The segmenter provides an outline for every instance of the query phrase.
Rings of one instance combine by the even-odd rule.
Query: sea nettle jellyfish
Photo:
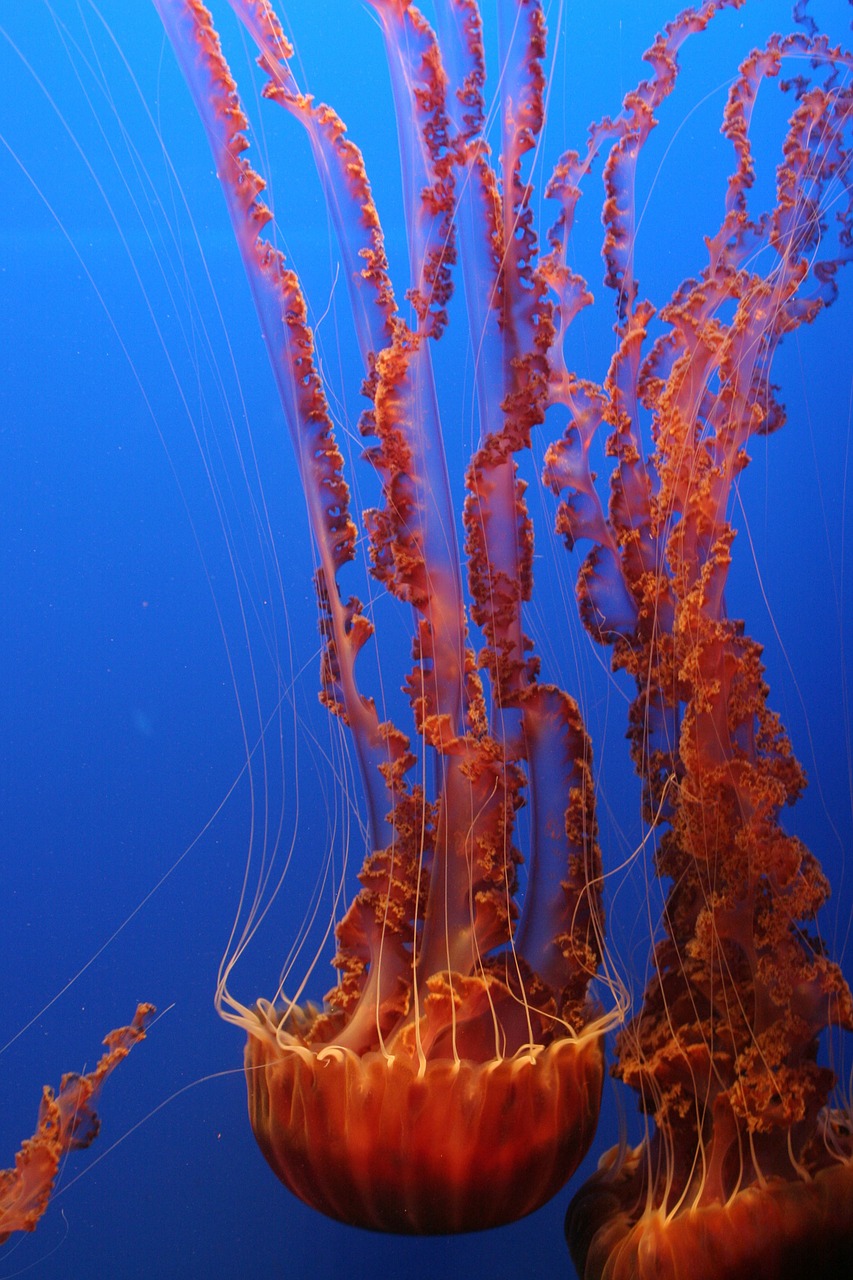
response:
[[[618,1035],[615,1074],[634,1088],[654,1126],[639,1148],[611,1151],[570,1206],[565,1229],[579,1272],[584,1278],[841,1277],[853,1269],[853,1134],[849,1113],[829,1105],[835,1074],[817,1061],[820,1037],[830,1026],[853,1030],[853,999],[844,977],[811,927],[830,890],[814,854],[781,827],[780,810],[800,796],[805,779],[779,718],[769,707],[759,646],[726,611],[725,592],[735,534],[730,520],[733,488],[747,463],[749,439],[775,431],[785,419],[768,372],[780,340],[811,320],[835,298],[837,269],[853,255],[853,188],[850,168],[853,115],[850,54],[829,47],[810,24],[810,35],[774,36],[743,63],[729,93],[723,129],[735,152],[722,226],[707,242],[707,262],[662,311],[665,333],[642,353],[652,309],[639,298],[630,255],[634,168],[655,107],[645,88],[636,96],[633,144],[614,147],[607,164],[606,263],[618,300],[618,349],[603,387],[570,381],[568,432],[547,458],[546,481],[566,496],[559,521],[570,544],[587,537],[595,544],[580,572],[578,594],[585,623],[638,685],[630,732],[634,762],[645,785],[646,818],[656,827],[655,870],[669,886],[660,939],[641,1009]],[[782,75],[791,55],[810,58],[812,75],[782,84],[794,105],[776,178],[776,206],[757,219],[746,210],[754,173],[749,127],[759,90]],[[616,460],[608,514],[604,514],[585,464],[589,439],[601,422],[612,430],[608,448]],[[668,65],[685,28],[702,20],[682,16],[650,52],[653,66]],[[641,454],[640,418],[649,415],[655,450],[647,462]]]
[[[850,255],[850,58],[811,30],[770,41],[740,68],[724,119],[734,156],[723,224],[707,243],[707,263],[658,315],[659,336],[647,340],[654,313],[634,280],[634,174],[657,109],[675,86],[680,46],[735,0],[684,12],[646,55],[652,71],[615,116],[593,127],[585,152],[563,155],[547,188],[556,216],[541,256],[528,170],[543,124],[546,83],[544,10],[533,0],[501,3],[498,161],[487,140],[483,35],[476,0],[449,0],[436,6],[437,36],[407,0],[371,0],[384,34],[398,117],[410,277],[406,308],[397,305],[365,165],[335,112],[302,92],[291,68],[292,51],[267,0],[230,0],[258,52],[267,96],[307,130],[338,242],[362,359],[364,462],[376,472],[382,500],[359,517],[353,510],[299,280],[268,237],[262,180],[245,157],[247,123],[208,12],[194,0],[155,0],[202,118],[245,264],[298,463],[318,559],[322,701],[351,733],[368,815],[359,893],[336,927],[338,980],[320,1008],[287,991],[247,1008],[220,981],[219,1008],[247,1032],[246,1074],[253,1131],[276,1174],[306,1202],[343,1221],[391,1231],[440,1232],[490,1227],[531,1212],[568,1179],[594,1134],[602,1081],[604,1014],[589,993],[603,953],[600,867],[587,733],[569,693],[545,680],[521,616],[534,588],[532,527],[519,466],[550,406],[569,424],[545,457],[544,483],[561,497],[557,529],[569,544],[592,540],[577,586],[584,624],[637,685],[629,732],[656,845],[656,871],[672,885],[645,1005],[619,1035],[616,1073],[636,1088],[656,1129],[636,1152],[615,1151],[569,1210],[569,1242],[582,1275],[781,1275],[821,1247],[827,1268],[848,1257],[853,1226],[853,1154],[847,1121],[827,1105],[835,1077],[816,1062],[821,1031],[853,1024],[851,998],[840,972],[807,930],[828,891],[815,858],[778,824],[781,809],[804,784],[781,724],[769,709],[758,647],[726,613],[724,593],[732,543],[731,498],[749,439],[781,424],[768,369],[780,340],[832,302],[838,265]],[[563,340],[591,296],[570,264],[569,245],[580,187],[598,156],[606,157],[605,280],[616,296],[617,352],[601,387],[571,373]],[[433,349],[444,333],[457,253],[475,359],[479,441],[464,475],[464,561],[460,555],[433,372]],[[376,583],[413,612],[408,726],[381,721],[357,660],[376,642],[368,611],[342,588],[347,565],[364,546]],[[749,213],[752,105],[763,80],[778,79],[788,57],[797,63],[775,207],[759,219]],[[607,509],[591,469],[591,443],[601,427],[614,468]],[[643,420],[650,422],[654,451],[645,459]],[[523,842],[518,811],[530,807]]]
[[[595,1131],[603,1073],[600,1011],[586,994],[601,955],[601,880],[590,770],[590,746],[575,704],[561,688],[543,681],[520,615],[531,590],[532,532],[515,457],[544,418],[553,334],[545,285],[535,271],[536,242],[521,165],[542,124],[544,25],[538,4],[518,8],[525,32],[506,67],[501,180],[482,137],[483,52],[476,4],[448,6],[445,17],[459,91],[451,100],[435,35],[407,4],[377,3],[391,66],[403,159],[411,282],[408,319],[398,310],[363,160],[332,109],[317,105],[296,86],[279,21],[265,2],[232,6],[260,51],[268,98],[293,113],[308,132],[340,242],[363,362],[365,461],[381,479],[382,504],[355,522],[298,279],[262,233],[271,215],[260,199],[263,183],[244,157],[247,124],[208,13],[201,4],[156,0],[207,131],[257,307],[296,455],[319,561],[315,580],[323,638],[322,701],[350,728],[367,809],[367,848],[357,896],[336,929],[338,982],[320,1008],[287,1000],[244,1008],[221,985],[221,1006],[247,1033],[246,1070],[252,1126],[263,1152],[285,1184],[308,1203],[343,1221],[384,1230],[430,1233],[484,1229],[528,1214],[558,1191],[581,1159]],[[466,216],[458,215],[469,273],[470,328],[480,336],[479,392],[482,439],[465,475],[465,553],[471,618],[484,639],[479,654],[471,647],[450,482],[442,446],[431,351],[445,327],[455,245],[456,187],[463,184]],[[378,716],[375,701],[361,691],[357,660],[373,628],[358,599],[344,597],[337,580],[362,539],[377,582],[413,610],[412,669],[405,681],[416,737]],[[526,798],[531,810],[523,911],[519,912],[516,813]]]

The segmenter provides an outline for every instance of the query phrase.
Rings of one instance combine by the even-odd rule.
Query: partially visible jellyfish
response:
[[[799,799],[806,781],[764,679],[761,647],[727,611],[726,592],[735,536],[732,510],[751,441],[774,432],[786,419],[769,374],[778,345],[836,300],[839,270],[853,258],[853,58],[811,28],[809,35],[773,36],[743,62],[729,92],[723,130],[735,153],[723,224],[707,241],[707,262],[661,312],[665,332],[641,354],[652,312],[633,279],[630,233],[636,161],[653,119],[638,101],[635,147],[610,153],[606,215],[608,279],[618,292],[619,347],[603,387],[573,383],[568,399],[573,421],[547,461],[546,478],[565,499],[559,520],[570,544],[585,537],[595,544],[578,577],[579,600],[587,628],[637,682],[629,733],[666,900],[642,1005],[616,1037],[615,1074],[633,1088],[650,1122],[647,1138],[635,1149],[614,1148],[570,1204],[565,1231],[583,1280],[758,1280],[848,1276],[853,1268],[853,1126],[849,1110],[833,1101],[837,1074],[818,1060],[822,1040],[832,1028],[853,1032],[853,996],[815,925],[830,889],[816,855],[782,827],[781,810]],[[792,109],[776,178],[775,206],[755,217],[746,197],[756,177],[750,127],[758,95],[794,59],[809,59],[810,73],[781,83]],[[606,516],[584,463],[590,436],[606,421],[616,464]],[[654,451],[646,462],[639,446],[642,415],[649,416]],[[612,608],[613,582],[620,584],[634,611]]]
[[[37,1126],[33,1136],[25,1141],[16,1155],[14,1167],[0,1171],[0,1245],[4,1244],[14,1232],[33,1231],[47,1208],[60,1162],[71,1151],[87,1148],[99,1134],[100,1122],[94,1106],[104,1081],[139,1041],[145,1038],[147,1023],[154,1011],[152,1005],[142,1004],[137,1007],[132,1023],[109,1033],[103,1043],[108,1047],[93,1071],[85,1074],[67,1073],[63,1075],[57,1092],[48,1086],[44,1087],[40,1105]]]

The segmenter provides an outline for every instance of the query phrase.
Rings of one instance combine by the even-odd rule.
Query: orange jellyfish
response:
[[[707,242],[708,263],[661,312],[664,334],[642,352],[653,310],[639,295],[631,261],[634,167],[654,121],[646,90],[634,97],[635,128],[613,148],[607,165],[606,258],[610,282],[618,293],[618,349],[603,388],[568,379],[565,398],[573,419],[564,440],[550,451],[546,478],[565,498],[559,521],[569,542],[590,537],[595,546],[580,571],[579,596],[586,625],[637,683],[630,725],[633,759],[645,786],[646,818],[656,831],[655,871],[668,885],[660,939],[641,1008],[618,1035],[615,1074],[633,1088],[653,1126],[637,1149],[614,1149],[572,1201],[565,1226],[571,1251],[583,1280],[703,1280],[849,1276],[853,1267],[853,1130],[849,1113],[830,1104],[836,1074],[818,1061],[821,1036],[831,1027],[853,1030],[852,992],[813,927],[830,889],[815,855],[781,826],[780,810],[797,800],[805,781],[779,717],[770,708],[759,646],[727,612],[725,592],[735,534],[730,511],[751,438],[773,432],[785,419],[769,376],[778,343],[834,301],[838,268],[852,257],[853,58],[812,32],[772,39],[743,63],[729,94],[723,129],[735,152],[723,224]],[[811,61],[811,74],[781,85],[794,99],[771,211],[755,218],[746,199],[755,176],[749,129],[761,83],[779,76],[791,56]],[[606,517],[585,465],[591,435],[602,422],[612,431],[608,448],[616,463]],[[680,19],[650,51],[654,66],[671,60]],[[649,414],[655,451],[646,463],[639,447],[641,414]],[[569,208],[576,192],[570,172],[562,177]]]
[[[350,733],[364,795],[365,853],[357,896],[336,927],[338,980],[320,1007],[302,1001],[302,988],[246,1007],[229,992],[226,963],[218,992],[220,1010],[247,1033],[246,1074],[253,1131],[274,1172],[306,1202],[341,1221],[396,1232],[457,1232],[507,1223],[542,1205],[570,1176],[594,1135],[603,1075],[602,1035],[615,1011],[601,1011],[589,991],[604,956],[600,866],[587,734],[569,693],[544,680],[524,620],[533,589],[533,532],[520,466],[550,406],[570,417],[565,437],[547,452],[544,482],[562,498],[557,529],[569,542],[593,541],[577,589],[585,625],[637,684],[629,728],[649,821],[658,825],[657,871],[673,883],[645,1008],[620,1032],[617,1074],[636,1087],[657,1128],[638,1152],[615,1154],[569,1210],[569,1243],[584,1276],[741,1275],[716,1244],[760,1196],[785,1223],[774,1248],[792,1256],[820,1236],[829,1265],[849,1251],[850,1223],[842,1211],[827,1228],[822,1208],[838,1188],[849,1206],[850,1128],[827,1104],[834,1077],[815,1060],[821,1030],[853,1022],[850,996],[839,970],[807,931],[827,892],[815,860],[777,821],[803,782],[762,680],[760,652],[725,611],[732,494],[750,436],[774,430],[782,416],[767,375],[778,341],[832,302],[837,268],[850,254],[848,56],[813,33],[772,40],[743,66],[731,92],[725,130],[736,152],[723,226],[708,243],[708,266],[659,313],[664,332],[643,351],[654,314],[634,280],[634,173],[657,109],[675,85],[679,46],[735,0],[705,3],[672,21],[647,55],[652,71],[615,116],[593,126],[586,151],[563,156],[545,193],[563,207],[540,258],[529,167],[544,121],[545,14],[537,0],[509,4],[499,57],[500,162],[486,139],[484,35],[476,0],[437,5],[438,38],[408,0],[371,0],[386,40],[401,146],[410,288],[398,306],[364,162],[335,112],[300,91],[291,66],[292,51],[267,0],[230,0],[266,75],[265,93],[306,129],[334,226],[360,352],[366,407],[359,422],[379,501],[356,516],[299,280],[275,244],[261,178],[245,158],[247,122],[208,11],[196,0],[155,0],[204,123],[250,283],[295,453],[316,549],[323,703]],[[581,183],[606,150],[605,264],[617,301],[617,352],[602,388],[571,373],[562,339],[591,296],[570,264],[569,244]],[[475,361],[478,439],[465,471],[463,516],[458,522],[433,370],[458,254]],[[347,565],[364,549],[379,588],[410,609],[412,665],[404,683],[411,720],[406,733],[363,691],[375,634],[370,610],[346,590]],[[773,210],[757,219],[746,208],[753,167],[748,131],[757,88],[791,56],[814,72],[788,85],[796,98]],[[589,445],[605,423],[615,467],[608,510],[595,486]],[[760,1233],[735,1233],[756,1276]],[[826,195],[840,189],[834,234],[824,243]],[[645,460],[639,419],[650,419],[654,454]],[[766,1276],[786,1274],[771,1251]]]
[[[60,1162],[68,1152],[88,1147],[98,1135],[101,1123],[93,1106],[105,1079],[145,1035],[146,1023],[153,1013],[153,1005],[138,1005],[131,1025],[111,1031],[104,1041],[107,1049],[92,1072],[82,1075],[71,1073],[63,1075],[58,1093],[45,1085],[39,1110],[38,1124],[34,1135],[25,1141],[16,1155],[14,1168],[0,1170],[0,1245],[6,1242],[13,1232],[34,1230],[47,1208]]]
[[[310,1205],[348,1223],[397,1232],[436,1233],[481,1229],[523,1217],[553,1196],[576,1168],[595,1132],[603,1075],[602,1012],[587,993],[601,956],[601,880],[587,736],[574,702],[560,687],[542,681],[521,614],[532,585],[532,530],[517,464],[547,403],[550,306],[534,269],[536,241],[523,165],[542,123],[544,22],[538,3],[519,7],[525,35],[506,56],[501,179],[482,138],[483,49],[477,5],[470,0],[447,7],[446,47],[456,61],[459,91],[451,105],[437,39],[413,6],[389,0],[374,3],[386,39],[403,153],[411,282],[406,315],[397,306],[364,163],[335,112],[300,92],[289,63],[292,52],[266,0],[232,5],[259,51],[268,97],[291,111],[308,132],[337,232],[361,351],[366,407],[359,429],[371,442],[363,457],[379,479],[382,500],[356,524],[298,279],[262,231],[272,215],[260,200],[263,183],[244,157],[246,121],[207,10],[194,0],[156,0],[207,132],[251,286],[299,467],[319,563],[315,579],[323,641],[322,701],[352,734],[365,797],[368,833],[358,895],[336,928],[338,981],[320,1008],[283,997],[245,1008],[221,986],[221,1008],[247,1032],[246,1071],[252,1125],[262,1151],[282,1181]],[[481,335],[480,440],[465,474],[464,528],[468,615],[450,481],[438,417],[432,350],[446,325],[460,176],[471,216],[460,220],[461,254],[474,266],[470,328]],[[413,666],[405,682],[414,735],[379,717],[375,700],[363,694],[358,656],[371,642],[373,623],[338,581],[360,544],[367,547],[376,582],[411,609]],[[525,802],[530,812],[523,865],[516,817]],[[466,616],[483,642],[475,653]]]

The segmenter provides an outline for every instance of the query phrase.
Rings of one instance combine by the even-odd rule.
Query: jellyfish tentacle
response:
[[[261,199],[264,183],[245,158],[247,122],[208,11],[196,0],[154,0],[181,63],[209,141],[257,309],[297,463],[320,562],[315,581],[320,611],[320,629],[325,642],[321,672],[321,696],[329,709],[342,716],[352,731],[367,807],[369,851],[377,854],[372,870],[382,863],[382,851],[393,849],[394,829],[387,816],[404,781],[407,745],[391,727],[379,723],[374,701],[360,694],[354,669],[357,656],[373,630],[357,599],[343,600],[337,584],[337,571],[355,555],[356,528],[349,511],[349,492],[325,394],[315,365],[313,339],[298,278],[262,233],[272,215]],[[340,968],[359,974],[358,987],[369,968],[372,978],[370,1025],[375,1026],[375,1008],[389,1007],[394,1018],[399,1014],[401,975],[409,966],[409,941],[406,932],[370,926],[356,944],[351,929]],[[216,998],[239,1022],[246,1012],[228,993],[226,964]],[[404,897],[410,896],[412,869],[404,862],[395,867],[407,873]]]
[[[564,1018],[575,1025],[582,1026],[587,984],[600,965],[603,946],[603,928],[600,898],[602,872],[594,808],[594,790],[590,771],[592,746],[574,700],[553,685],[533,685],[524,698],[524,732],[532,811],[531,858],[525,902],[516,940],[517,949],[527,965],[559,995]],[[550,887],[557,881],[561,886],[561,896],[554,895]]]
[[[99,1134],[100,1121],[94,1107],[103,1083],[137,1043],[145,1038],[147,1025],[154,1013],[154,1006],[140,1003],[130,1025],[112,1031],[103,1039],[106,1049],[93,1070],[87,1074],[67,1073],[63,1075],[57,1092],[45,1085],[40,1106],[37,1127],[33,1136],[25,1141],[16,1155],[14,1168],[0,1171],[0,1245],[4,1244],[13,1232],[34,1230],[47,1208],[61,1160],[69,1151],[87,1148]]]
[[[530,448],[532,430],[544,421],[549,372],[546,353],[552,342],[551,309],[536,264],[538,249],[530,204],[531,185],[522,178],[522,157],[534,150],[544,113],[544,17],[539,3],[521,5],[518,24],[502,13],[500,57],[502,89],[502,174],[495,173],[485,135],[485,70],[481,24],[476,7],[463,1],[441,9],[442,46],[453,69],[448,97],[458,136],[458,223],[469,331],[474,337],[480,445],[467,469],[464,517],[472,614],[487,642],[477,661],[488,674],[494,706],[494,729],[508,760],[525,761],[532,812],[527,892],[514,948],[522,961],[560,992],[568,973],[593,972],[600,957],[600,938],[593,937],[600,924],[595,825],[588,775],[589,744],[573,701],[555,688],[535,684],[539,663],[523,630],[522,609],[532,590],[533,533],[515,455]],[[563,948],[565,919],[573,920],[584,946]],[[573,886],[569,903],[544,892],[553,879]],[[574,822],[576,805],[585,819]]]
[[[228,0],[234,12],[252,38],[259,51],[259,64],[269,79],[263,90],[264,96],[280,104],[294,116],[306,130],[344,264],[344,277],[349,293],[353,319],[366,376],[371,372],[378,352],[390,343],[397,309],[379,219],[361,152],[347,135],[346,126],[331,106],[318,102],[298,87],[290,61],[294,53],[268,0]]]
[[[419,414],[419,433],[412,432],[411,405],[424,401],[416,386],[421,378],[431,414],[434,404],[429,346],[421,341],[422,328],[380,356],[376,420],[381,442],[377,460],[382,467],[393,459],[394,471],[384,479],[385,490],[394,496],[381,513],[368,513],[368,527],[373,535],[375,559],[395,589],[386,548],[391,549],[402,586],[421,612],[416,643],[417,664],[408,683],[418,729],[437,753],[441,795],[436,830],[437,855],[425,915],[419,962],[425,978],[443,969],[464,974],[476,971],[484,954],[509,938],[514,911],[510,901],[501,905],[490,882],[507,874],[514,886],[512,828],[521,779],[503,748],[474,731],[481,701],[477,682],[460,670],[459,659],[467,650],[463,630],[449,647],[443,636],[449,614],[462,619],[461,581],[456,578],[458,554],[450,540],[440,556],[434,542],[425,543],[422,551],[399,537],[415,523],[408,514],[418,506],[411,482],[419,475],[418,457],[410,442],[433,441],[425,456],[440,458],[431,419]],[[404,181],[404,190],[421,185],[421,204],[441,193],[438,210],[453,187],[454,139],[443,108],[445,74],[435,62],[435,42],[431,35],[424,45],[402,39],[411,8],[379,5],[394,76],[400,138],[409,171],[415,171],[426,155],[438,172],[420,172],[417,182]],[[410,243],[429,259],[421,208],[409,206]],[[431,115],[407,97],[425,67],[431,88],[419,92]],[[420,119],[423,143],[410,146],[405,118]],[[452,261],[449,225],[442,233],[446,263]],[[502,580],[500,563],[489,565],[492,586]],[[416,280],[430,273],[415,262],[412,273]],[[515,499],[504,495],[503,511],[513,510]],[[440,126],[435,126],[439,92],[441,96]],[[422,326],[429,320],[421,305],[418,315]],[[427,489],[435,495],[438,486],[429,477]],[[421,287],[414,289],[416,311]],[[386,529],[389,519],[394,536],[391,540]],[[428,565],[426,583],[419,579]],[[428,336],[439,336],[433,325]],[[452,521],[448,502],[446,519]]]

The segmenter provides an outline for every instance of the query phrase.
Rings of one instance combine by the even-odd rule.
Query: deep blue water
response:
[[[0,1252],[0,1274],[94,1280],[104,1277],[418,1277],[570,1274],[561,1229],[567,1194],[522,1224],[462,1240],[400,1241],[329,1223],[287,1195],[266,1167],[246,1122],[240,1035],[215,1016],[212,991],[238,907],[254,812],[253,876],[262,856],[264,815],[281,861],[295,842],[285,886],[232,978],[243,1000],[274,991],[327,849],[340,851],[353,815],[334,776],[344,757],[317,699],[317,636],[304,512],[258,329],[202,133],[152,6],[2,0],[0,151],[0,672],[0,819],[2,1015],[0,1019],[0,1165],[33,1128],[41,1084],[95,1062],[101,1037],[146,998],[166,1012],[102,1093],[103,1133],[90,1151],[70,1157],[40,1230]],[[831,948],[853,974],[853,895],[843,856],[851,844],[850,641],[851,274],[836,307],[784,346],[774,373],[790,416],[782,433],[753,447],[754,463],[744,480],[729,606],[765,644],[773,704],[782,714],[812,785],[789,820],[822,859],[835,891],[822,925]],[[684,51],[684,75],[642,167],[638,276],[657,303],[703,261],[702,236],[717,230],[730,151],[716,131],[735,66],[756,40],[789,23],[787,4],[767,0],[726,15]],[[534,497],[542,554],[529,624],[550,671],[579,695],[597,752],[614,964],[641,976],[648,952],[643,859],[619,871],[639,841],[638,798],[623,739],[626,694],[577,624],[570,596],[576,564],[548,546],[547,514]],[[395,139],[379,34],[370,12],[349,0],[295,0],[287,9],[309,88],[336,106],[365,152],[401,293],[405,286]],[[325,212],[297,125],[245,91],[246,106],[265,128],[256,156],[269,176],[283,241],[306,285],[325,367],[351,434],[360,407],[344,298]],[[641,78],[640,54],[672,10],[656,0],[587,0],[548,10],[557,64],[544,149],[551,161]],[[582,202],[575,248],[598,301],[572,336],[572,358],[583,373],[603,378],[610,352],[611,303],[600,281],[600,164]],[[451,467],[457,482],[470,440],[470,395],[461,309],[455,306],[439,370]],[[758,198],[770,192],[779,139],[778,91],[768,90],[757,121]],[[620,1115],[635,1127],[634,1099],[607,1086],[600,1131],[586,1170],[617,1137]],[[405,657],[405,618],[379,601],[376,615],[390,648]],[[254,752],[254,803],[246,780],[244,735],[255,741],[265,722],[268,777]],[[240,84],[251,82],[235,26],[218,13]],[[362,478],[355,505],[372,501],[371,478]],[[840,4],[814,8],[839,22]],[[396,683],[383,668],[391,707]],[[269,515],[260,534],[261,492]]]

